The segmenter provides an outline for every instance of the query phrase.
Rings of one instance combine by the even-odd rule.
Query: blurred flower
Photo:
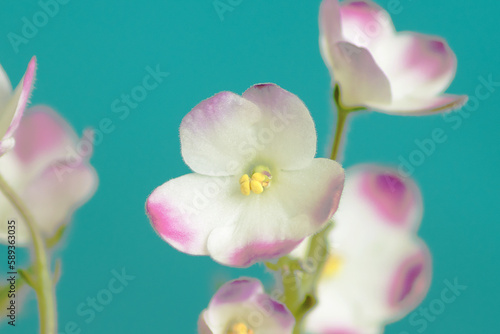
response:
[[[53,236],[60,227],[69,221],[73,212],[93,195],[97,185],[97,175],[86,159],[75,161],[68,159],[68,151],[73,150],[78,143],[78,139],[75,133],[64,120],[48,107],[37,106],[30,109],[23,118],[15,135],[16,145],[13,149],[0,158],[0,173],[23,200],[30,211],[44,236],[49,237]],[[30,240],[29,232],[25,224],[6,198],[0,192],[0,243],[6,243],[7,235],[7,229],[6,224],[9,219],[16,218],[16,244],[20,246],[27,245]],[[59,173],[58,168],[65,165],[66,173]]]
[[[184,119],[180,128],[180,134],[183,158],[189,167],[195,172],[169,181],[156,189],[147,200],[146,209],[153,226],[162,238],[179,250],[194,255],[209,255],[218,262],[232,266],[247,266],[259,261],[278,257],[287,254],[307,236],[320,230],[336,210],[343,186],[344,174],[340,164],[327,159],[314,159],[316,151],[316,134],[313,121],[306,107],[298,97],[273,84],[254,85],[241,96],[228,92],[222,92],[200,103]]]
[[[18,127],[31,92],[35,78],[36,66],[36,57],[33,57],[29,64],[26,72],[16,89],[12,92],[12,87],[9,79],[2,67],[0,65],[0,156],[1,156],[14,146],[14,132]]]
[[[335,225],[330,237],[332,248],[319,282],[317,291],[319,303],[306,320],[306,328],[312,332],[320,334],[335,333],[382,333],[384,325],[397,320],[405,315],[420,303],[428,291],[432,271],[430,255],[426,246],[416,235],[422,215],[422,202],[419,190],[412,180],[400,178],[396,171],[378,166],[362,165],[347,170],[345,188],[339,208],[334,218]]]
[[[341,4],[336,0],[323,0],[320,11],[320,47],[323,58],[336,82],[340,87],[342,104],[349,108],[360,106],[391,114],[418,115],[451,110],[461,107],[467,100],[467,96],[441,94],[448,88],[455,75],[458,60],[443,38],[410,32],[396,33],[390,17],[387,12],[371,1],[348,1]]]
[[[264,334],[283,334],[292,333],[295,322],[294,317],[284,305],[274,300],[265,293],[261,283],[258,280],[249,278],[241,278],[227,283],[219,289],[210,302],[209,307],[200,314],[198,325],[198,330],[200,334],[255,334],[259,333]]]

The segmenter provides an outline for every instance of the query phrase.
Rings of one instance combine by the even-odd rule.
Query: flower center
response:
[[[230,327],[230,328],[227,333],[228,334],[254,334],[254,331],[245,324],[241,322],[239,323],[237,323]]]
[[[265,189],[266,189],[270,186],[272,177],[269,168],[260,165],[255,168],[251,174],[251,178],[248,174],[244,174],[239,180],[241,192],[243,195],[248,196],[252,192],[255,194],[259,194],[263,193]]]
[[[329,256],[325,264],[322,275],[325,278],[330,278],[337,274],[342,268],[343,264],[343,259],[338,255],[332,255],[330,256]]]

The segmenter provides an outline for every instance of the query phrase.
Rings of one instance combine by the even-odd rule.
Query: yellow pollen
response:
[[[266,167],[259,166],[253,174],[251,178],[246,174],[241,177],[239,181],[241,193],[246,196],[250,195],[251,191],[255,194],[260,194],[264,192],[264,190],[270,186],[271,176],[269,171]]]
[[[240,178],[240,185],[241,193],[246,196],[250,195],[250,189],[251,191],[250,184],[250,180],[248,175],[246,174]]]
[[[254,334],[254,331],[246,326],[244,323],[238,323],[234,325],[233,325],[229,331],[228,330],[227,334]]]
[[[341,257],[337,255],[331,255],[327,260],[324,267],[322,275],[324,277],[329,278],[333,276],[338,273],[341,269],[343,265],[343,261]]]

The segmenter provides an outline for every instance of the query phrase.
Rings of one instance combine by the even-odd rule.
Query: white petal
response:
[[[389,81],[386,76],[376,63],[373,57],[367,49],[358,47],[352,44],[345,42],[340,42],[331,48],[333,63],[333,74],[335,81],[339,84],[341,93],[341,100],[344,105],[349,107],[368,106],[375,104],[385,104],[391,102],[391,93]]]
[[[185,161],[195,172],[213,176],[224,176],[247,173],[254,167],[251,163],[257,161],[263,164],[290,169],[297,169],[309,164],[316,152],[316,134],[313,121],[306,107],[298,97],[272,84],[255,85],[245,92],[242,97],[229,92],[220,93],[198,105],[184,118],[180,129],[182,152]]]
[[[425,115],[450,111],[457,109],[465,105],[469,97],[465,95],[450,95],[446,94],[434,97],[405,97],[405,98],[393,101],[389,104],[379,105],[375,104],[371,106],[373,109],[383,113],[399,115],[408,115],[412,116]]]
[[[282,171],[274,175],[271,187],[258,196],[250,195],[241,208],[242,212],[236,224],[220,226],[209,235],[208,248],[211,256],[219,262],[236,266],[247,266],[259,261],[275,258],[287,254],[300,243],[302,239],[321,230],[336,210],[343,186],[343,173],[339,163],[326,159],[314,159],[308,168],[298,171]]]
[[[415,33],[400,33],[392,38],[384,39],[372,52],[376,62],[388,77],[391,84],[391,89],[393,100],[396,101],[403,100],[408,97],[421,98],[427,98],[434,97],[444,92],[448,87],[455,76],[457,65],[456,56],[445,41],[439,37],[426,35]]]
[[[300,169],[309,165],[316,153],[316,144],[317,138],[313,120],[307,108],[301,100],[295,95],[285,90],[274,84],[263,84],[253,86],[243,93],[243,97],[256,104],[260,109],[262,113],[262,119],[257,126],[256,131],[258,142],[263,146],[256,155],[264,161],[273,161],[278,168],[290,170]]]

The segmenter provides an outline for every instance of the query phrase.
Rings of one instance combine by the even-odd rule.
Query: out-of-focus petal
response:
[[[293,328],[295,321],[292,315],[284,305],[274,300],[265,294],[261,283],[257,280],[249,278],[244,278],[226,283],[214,296],[210,303],[208,308],[202,313],[203,319],[207,329],[214,333],[227,333],[234,325],[239,324],[246,327],[254,333],[273,334],[279,333],[282,334],[292,333]]]
[[[439,96],[427,98],[417,97],[408,97],[396,101],[392,101],[390,104],[380,105],[373,104],[372,109],[383,113],[398,115],[408,115],[415,116],[432,114],[441,112],[445,112],[458,109],[467,103],[468,97],[467,95],[451,95],[445,94]]]
[[[339,84],[341,93],[341,101],[345,106],[350,107],[368,106],[372,104],[388,104],[391,100],[391,90],[389,80],[378,66],[370,53],[367,49],[358,47],[348,42],[339,42],[333,46],[332,50],[333,68],[333,74],[335,81]]]
[[[367,222],[370,222],[369,227],[377,225],[391,229],[417,230],[421,220],[423,212],[422,200],[420,190],[413,180],[402,176],[394,168],[366,164],[350,168],[346,177],[346,183],[340,206],[334,220],[343,223],[354,231],[346,230],[346,234],[355,233],[356,229],[367,229]]]
[[[457,60],[455,55],[445,40],[439,37],[426,35],[415,33],[401,33],[393,38],[382,41],[372,52],[377,63],[387,76],[391,84],[392,97],[395,102],[403,100],[407,97],[422,98],[432,98],[444,92],[450,84],[455,76],[457,65]]]
[[[31,109],[23,118],[15,137],[17,144],[14,150],[10,151],[0,159],[0,172],[14,190],[26,204],[33,216],[35,222],[45,237],[52,237],[59,227],[69,221],[76,208],[88,200],[94,193],[98,182],[96,172],[88,162],[92,149],[92,143],[88,143],[90,151],[86,156],[76,160],[68,159],[67,151],[74,151],[78,143],[75,132],[54,111],[47,107],[37,107]],[[30,239],[25,223],[4,195],[0,193],[0,242],[6,242],[6,224],[8,219],[16,218],[16,241],[19,246],[25,246]]]
[[[28,102],[35,78],[36,70],[36,57],[33,57],[28,66],[26,73],[12,95],[5,104],[0,107],[0,142],[4,140],[10,140],[13,136],[15,131],[18,127],[25,109]],[[5,149],[6,145],[0,145],[0,149]],[[1,156],[6,151],[0,151]]]
[[[30,108],[29,112],[23,119],[23,121],[16,133],[16,144],[14,152],[22,165],[33,173],[38,173],[46,168],[51,163],[55,161],[63,161],[72,156],[71,154],[75,152],[75,147],[78,140],[77,135],[64,119],[47,106],[40,105]]]
[[[342,31],[343,39],[359,47],[365,47],[369,49],[375,43],[379,42],[384,39],[392,37],[395,31],[392,21],[388,13],[375,3],[370,1],[351,1],[344,2],[340,8]]]

